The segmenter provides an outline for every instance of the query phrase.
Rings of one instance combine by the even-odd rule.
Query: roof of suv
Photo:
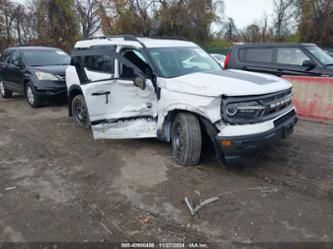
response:
[[[139,38],[132,36],[111,36],[109,37],[95,38],[93,39],[80,41],[75,44],[75,48],[87,48],[92,46],[101,45],[125,45],[137,47],[143,47],[143,45],[148,48],[169,47],[198,47],[195,43],[182,40],[166,39]]]
[[[11,50],[14,49],[17,50],[61,50],[58,48],[51,47],[35,46],[21,46],[17,47],[12,47],[7,50]]]
[[[258,48],[263,47],[292,47],[309,46],[316,46],[316,44],[312,43],[266,43],[254,44],[250,43],[248,44],[243,44],[239,45],[239,44],[232,46],[234,47],[241,48],[254,47]]]

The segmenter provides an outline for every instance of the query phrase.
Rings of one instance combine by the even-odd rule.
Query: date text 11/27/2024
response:
[[[131,243],[125,242],[127,243],[121,243],[121,248],[208,248],[208,246],[206,243],[196,242],[190,242],[182,243],[184,242],[178,243],[170,243],[164,242],[156,243],[146,242],[148,243],[143,242],[139,242]]]

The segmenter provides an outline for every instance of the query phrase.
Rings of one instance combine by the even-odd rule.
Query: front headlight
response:
[[[258,102],[254,101],[249,102],[231,103],[225,107],[225,113],[228,117],[232,118],[241,119],[251,119],[259,117],[264,113],[265,107]]]
[[[229,97],[223,96],[221,104],[221,116],[224,121],[231,124],[251,124],[256,123],[263,122],[267,120],[271,120],[286,111],[292,104],[292,95],[291,89],[274,93],[257,96],[244,96]]]
[[[58,81],[62,80],[61,78],[57,76],[50,73],[42,72],[37,71],[36,73],[35,71],[35,74],[38,80],[45,80]]]

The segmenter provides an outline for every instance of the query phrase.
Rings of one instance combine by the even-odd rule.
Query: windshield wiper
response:
[[[329,63],[331,64],[325,64],[325,66],[333,66],[333,63]]]

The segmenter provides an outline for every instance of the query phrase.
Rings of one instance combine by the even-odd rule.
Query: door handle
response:
[[[106,97],[106,104],[110,103],[109,102],[109,98],[107,97],[111,94],[110,91],[102,91],[98,92],[92,93],[92,96],[100,96],[105,95]]]

